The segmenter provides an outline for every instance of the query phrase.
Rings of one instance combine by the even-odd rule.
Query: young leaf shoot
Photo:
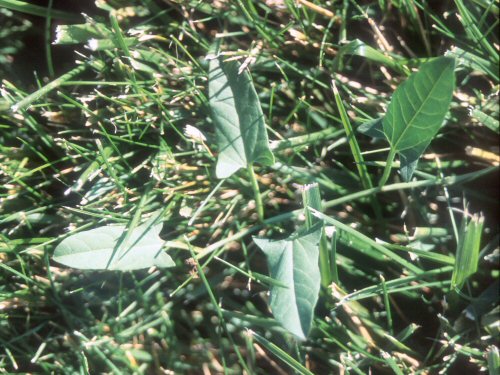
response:
[[[209,65],[209,102],[213,121],[215,125],[217,140],[219,151],[216,168],[216,174],[218,178],[227,178],[241,168],[245,168],[256,163],[269,166],[275,163],[273,154],[269,147],[269,143],[263,115],[259,100],[249,73],[245,70],[239,73],[239,64],[235,61],[223,62],[221,58],[212,58]]]
[[[322,233],[322,225],[320,224],[305,233],[295,235],[283,240],[274,241],[267,239],[254,238],[254,241],[266,255],[271,277],[287,287],[272,285],[270,291],[270,306],[274,316],[286,329],[300,339],[305,340],[310,329],[321,283],[318,263],[319,257],[319,243]]]
[[[396,154],[400,156],[401,174],[405,182],[410,180],[416,167],[419,158],[438,132],[448,111],[455,86],[455,77],[454,73],[455,59],[447,57],[439,57],[423,64],[418,72],[414,73],[403,83],[398,87],[394,93],[383,121],[383,130],[391,148],[380,184],[381,187],[386,183],[390,173],[392,162]]]
[[[259,219],[263,220],[264,214],[262,200],[253,168],[253,164],[257,162],[267,166],[273,165],[275,161],[274,156],[270,148],[263,114],[258,97],[249,74],[246,70],[241,71],[238,63],[234,61],[224,63],[221,58],[211,58],[209,66],[209,104],[211,109],[212,119],[215,125],[217,141],[219,151],[216,168],[216,177],[221,178],[229,177],[241,168],[247,168],[255,199]]]

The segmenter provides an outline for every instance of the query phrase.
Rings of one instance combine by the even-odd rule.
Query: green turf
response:
[[[377,374],[498,373],[498,240],[498,89],[498,0],[448,1],[402,0],[354,1],[254,0],[184,1],[136,0],[85,2],[0,0],[0,373],[109,374]],[[404,183],[398,174],[399,162],[396,157],[386,185],[378,187],[389,151],[387,140],[368,137],[366,129],[385,113],[395,89],[426,60],[443,55],[456,57],[456,88],[446,120],[419,162],[412,180]],[[276,163],[271,166],[254,165],[251,175],[243,169],[226,179],[218,180],[215,173],[218,151],[209,105],[207,56],[217,44],[224,58],[246,64],[259,98]],[[308,340],[298,341],[276,322],[269,308],[269,289],[280,283],[270,278],[264,253],[252,242],[252,235],[282,240],[304,225],[311,212],[324,220],[327,237],[321,244],[321,259],[329,259]],[[83,271],[62,266],[51,258],[57,245],[71,234],[111,224],[136,226],[158,211],[162,213],[164,248],[177,265],[173,268],[123,272]],[[322,212],[302,209],[301,185],[318,183]],[[188,125],[197,128],[207,140],[192,138]],[[255,202],[257,190],[264,207]]]

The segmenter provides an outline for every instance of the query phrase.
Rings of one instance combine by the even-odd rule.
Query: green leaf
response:
[[[457,62],[457,66],[463,66],[471,70],[481,72],[491,77],[494,81],[498,83],[499,79],[499,67],[498,62],[496,63],[483,58],[480,56],[471,52],[469,52],[457,47],[452,47],[446,54],[447,56],[456,58]]]
[[[383,118],[377,118],[368,121],[358,126],[357,131],[363,134],[371,137],[377,139],[384,139],[385,135],[383,131]]]
[[[320,272],[318,264],[319,252],[319,243],[321,236],[321,226],[316,226],[309,231],[290,237],[284,240],[274,241],[267,239],[254,238],[254,242],[266,255],[271,276],[287,287],[272,285],[270,291],[270,306],[274,316],[287,330],[299,338],[305,340],[311,326],[320,287]]]
[[[163,267],[171,267],[175,265],[170,256],[161,250],[164,242],[159,236],[163,223],[153,225],[149,221],[133,230],[125,244],[118,245],[118,241],[125,236],[126,226],[104,226],[87,231],[80,232],[65,239],[56,247],[53,259],[58,262],[67,266],[80,269],[107,270],[117,270],[124,271],[148,268],[152,266]]]
[[[487,350],[486,355],[488,366],[489,374],[491,375],[498,374],[498,373],[500,369],[500,358],[499,351],[497,347],[493,345],[490,345]]]
[[[480,245],[484,220],[483,216],[474,215],[470,221],[465,216],[462,222],[454,268],[452,276],[451,285],[452,290],[456,287],[460,288],[465,283],[466,279],[477,271],[479,257]]]
[[[85,24],[63,25],[57,25],[56,30],[56,37],[53,44],[57,45],[86,43],[91,39],[111,38],[112,34],[103,23],[85,23]]]
[[[323,210],[320,191],[318,182],[302,186],[302,198],[304,210],[304,214],[306,219],[305,226],[307,229],[311,229],[316,225],[320,225],[321,236],[319,244],[319,266],[321,278],[321,283],[324,288],[328,288],[331,283],[335,280],[336,270],[336,263],[334,255],[328,247],[327,239],[323,227],[323,221],[312,214],[309,207],[321,212]]]
[[[388,249],[378,242],[359,232],[355,229],[316,210],[310,207],[309,210],[316,216],[321,219],[327,224],[333,225],[339,230],[347,233],[349,235],[345,237],[342,234],[338,237],[339,241],[343,242],[347,245],[355,249],[376,260],[389,259],[405,267],[410,271],[416,274],[422,273],[422,270],[417,266],[396,254],[392,251]]]
[[[418,72],[413,74],[402,84],[396,89],[383,121],[383,130],[391,146],[391,153],[398,153],[400,157],[402,177],[407,181],[411,178],[419,158],[439,130],[448,111],[455,86],[455,78],[454,73],[455,59],[447,57],[440,57],[423,64]]]
[[[209,65],[209,103],[213,121],[215,125],[219,152],[216,169],[217,178],[227,178],[241,168],[245,168],[256,162],[269,166],[274,164],[274,157],[270,149],[263,114],[258,97],[249,74],[246,70],[239,73],[240,65],[236,62],[224,62],[219,58],[212,58]]]
[[[478,99],[478,105],[469,107],[469,115],[477,121],[481,123],[488,128],[494,132],[498,134],[500,133],[500,123],[499,119],[500,109],[500,105],[498,99],[498,94],[492,94],[484,100]]]
[[[294,373],[304,375],[314,375],[313,373],[279,346],[268,340],[264,337],[254,332],[252,333],[254,339],[260,344],[265,347],[268,351],[272,353],[284,363],[294,370]]]
[[[23,13],[41,17],[46,17],[50,14],[51,18],[63,20],[71,22],[77,22],[81,21],[83,17],[79,14],[75,14],[55,9],[50,9],[50,13],[48,8],[42,6],[31,4],[31,1],[9,0],[0,0],[0,7]]]
[[[400,159],[400,173],[404,181],[409,182],[417,166],[420,155],[425,151],[426,147],[422,149],[421,148],[413,150],[404,150],[399,153]]]
[[[402,61],[397,61],[402,59],[398,56],[389,56],[368,45],[359,39],[355,39],[340,48],[333,62],[333,71],[342,71],[344,67],[343,60],[346,55],[355,55],[363,57],[370,61],[393,69],[404,74],[408,74],[407,68],[403,65]]]

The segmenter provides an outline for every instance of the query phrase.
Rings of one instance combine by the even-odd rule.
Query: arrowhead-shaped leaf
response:
[[[319,251],[319,243],[321,235],[321,227],[317,226],[304,234],[296,235],[284,240],[274,241],[267,239],[254,238],[255,242],[262,250],[266,254],[271,277],[280,282],[280,285],[272,285],[270,291],[270,306],[274,316],[285,328],[299,338],[304,340],[309,332],[312,321],[320,287],[320,272],[318,263]]]
[[[402,177],[406,180],[410,180],[418,160],[440,128],[450,105],[455,84],[454,70],[455,66],[455,59],[447,57],[440,57],[423,64],[418,72],[413,74],[396,89],[383,121],[383,130],[391,146],[392,151],[397,152],[400,157]]]
[[[358,125],[357,131],[361,133],[376,139],[385,139],[385,135],[383,129],[383,118],[378,118],[371,120],[364,123],[359,126]]]
[[[209,68],[209,102],[213,120],[215,124],[219,153],[216,168],[216,174],[218,178],[225,178],[230,176],[238,170],[256,162],[266,165],[274,165],[274,157],[269,147],[269,143],[265,125],[263,112],[249,73],[245,70],[239,73],[239,64],[235,62],[223,62],[220,58],[215,58],[210,61]]]
[[[53,259],[58,262],[71,267],[81,269],[106,270],[117,270],[124,271],[148,268],[152,266],[163,267],[171,267],[175,265],[170,256],[161,250],[164,241],[158,236],[162,228],[162,223],[154,225],[147,223],[134,229],[128,238],[126,246],[120,246],[113,256],[118,241],[124,234],[126,226],[105,226],[75,234],[65,239],[56,247]]]

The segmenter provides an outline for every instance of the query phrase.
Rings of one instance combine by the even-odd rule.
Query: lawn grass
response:
[[[337,1],[268,0],[264,1],[104,1],[74,4],[53,0],[32,5],[25,1],[0,0],[0,347],[1,373],[128,374],[368,374],[499,373],[498,347],[498,88],[498,1],[487,0],[435,2],[421,0]],[[305,224],[300,186],[313,183],[320,185],[323,217],[332,264],[330,288],[322,288],[308,341],[298,341],[277,323],[268,307],[268,291],[275,281],[269,278],[265,257],[252,240],[253,235],[282,239]],[[385,140],[368,136],[360,126],[383,116],[395,89],[429,57],[446,55],[457,58],[457,86],[445,123],[424,154],[411,181],[400,180],[397,160],[385,186],[379,186],[389,146]],[[208,102],[208,55],[218,43],[224,57],[247,65],[260,100],[276,162],[272,167],[253,166],[256,182],[243,170],[226,179],[216,179],[215,166],[218,153]],[[177,265],[173,268],[126,272],[78,271],[52,261],[55,246],[71,234],[109,224],[138,224],[161,209],[165,248]],[[262,196],[264,219],[259,218],[255,182]],[[202,142],[185,129],[190,124],[207,138]],[[470,278],[463,275],[476,261],[479,268]]]

